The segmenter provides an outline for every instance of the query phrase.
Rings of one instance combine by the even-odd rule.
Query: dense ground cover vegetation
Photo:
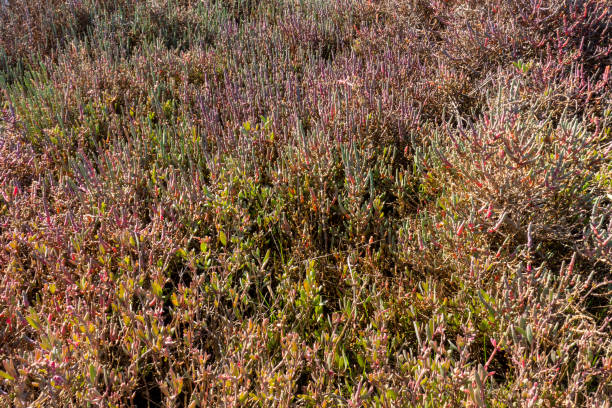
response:
[[[612,393],[611,280],[612,257],[611,6],[604,0],[401,1],[397,0],[9,0],[0,9],[0,406],[196,406],[414,407],[609,406]]]

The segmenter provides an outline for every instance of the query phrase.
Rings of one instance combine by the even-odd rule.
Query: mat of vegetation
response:
[[[0,405],[9,407],[200,407],[459,407],[609,407],[612,396],[612,79],[612,7],[606,0],[142,0],[8,0],[0,8]]]

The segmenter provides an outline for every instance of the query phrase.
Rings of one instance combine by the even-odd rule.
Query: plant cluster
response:
[[[0,7],[0,406],[269,407],[512,407],[609,407],[612,396],[612,89],[612,8],[606,0],[142,0],[9,0]]]

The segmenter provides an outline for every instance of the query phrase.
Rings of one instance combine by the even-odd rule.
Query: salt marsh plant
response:
[[[124,0],[40,1],[11,0],[0,14],[0,406],[197,406],[414,407],[608,406],[612,394],[611,291],[612,181],[610,123],[611,8],[606,1],[262,0]]]

